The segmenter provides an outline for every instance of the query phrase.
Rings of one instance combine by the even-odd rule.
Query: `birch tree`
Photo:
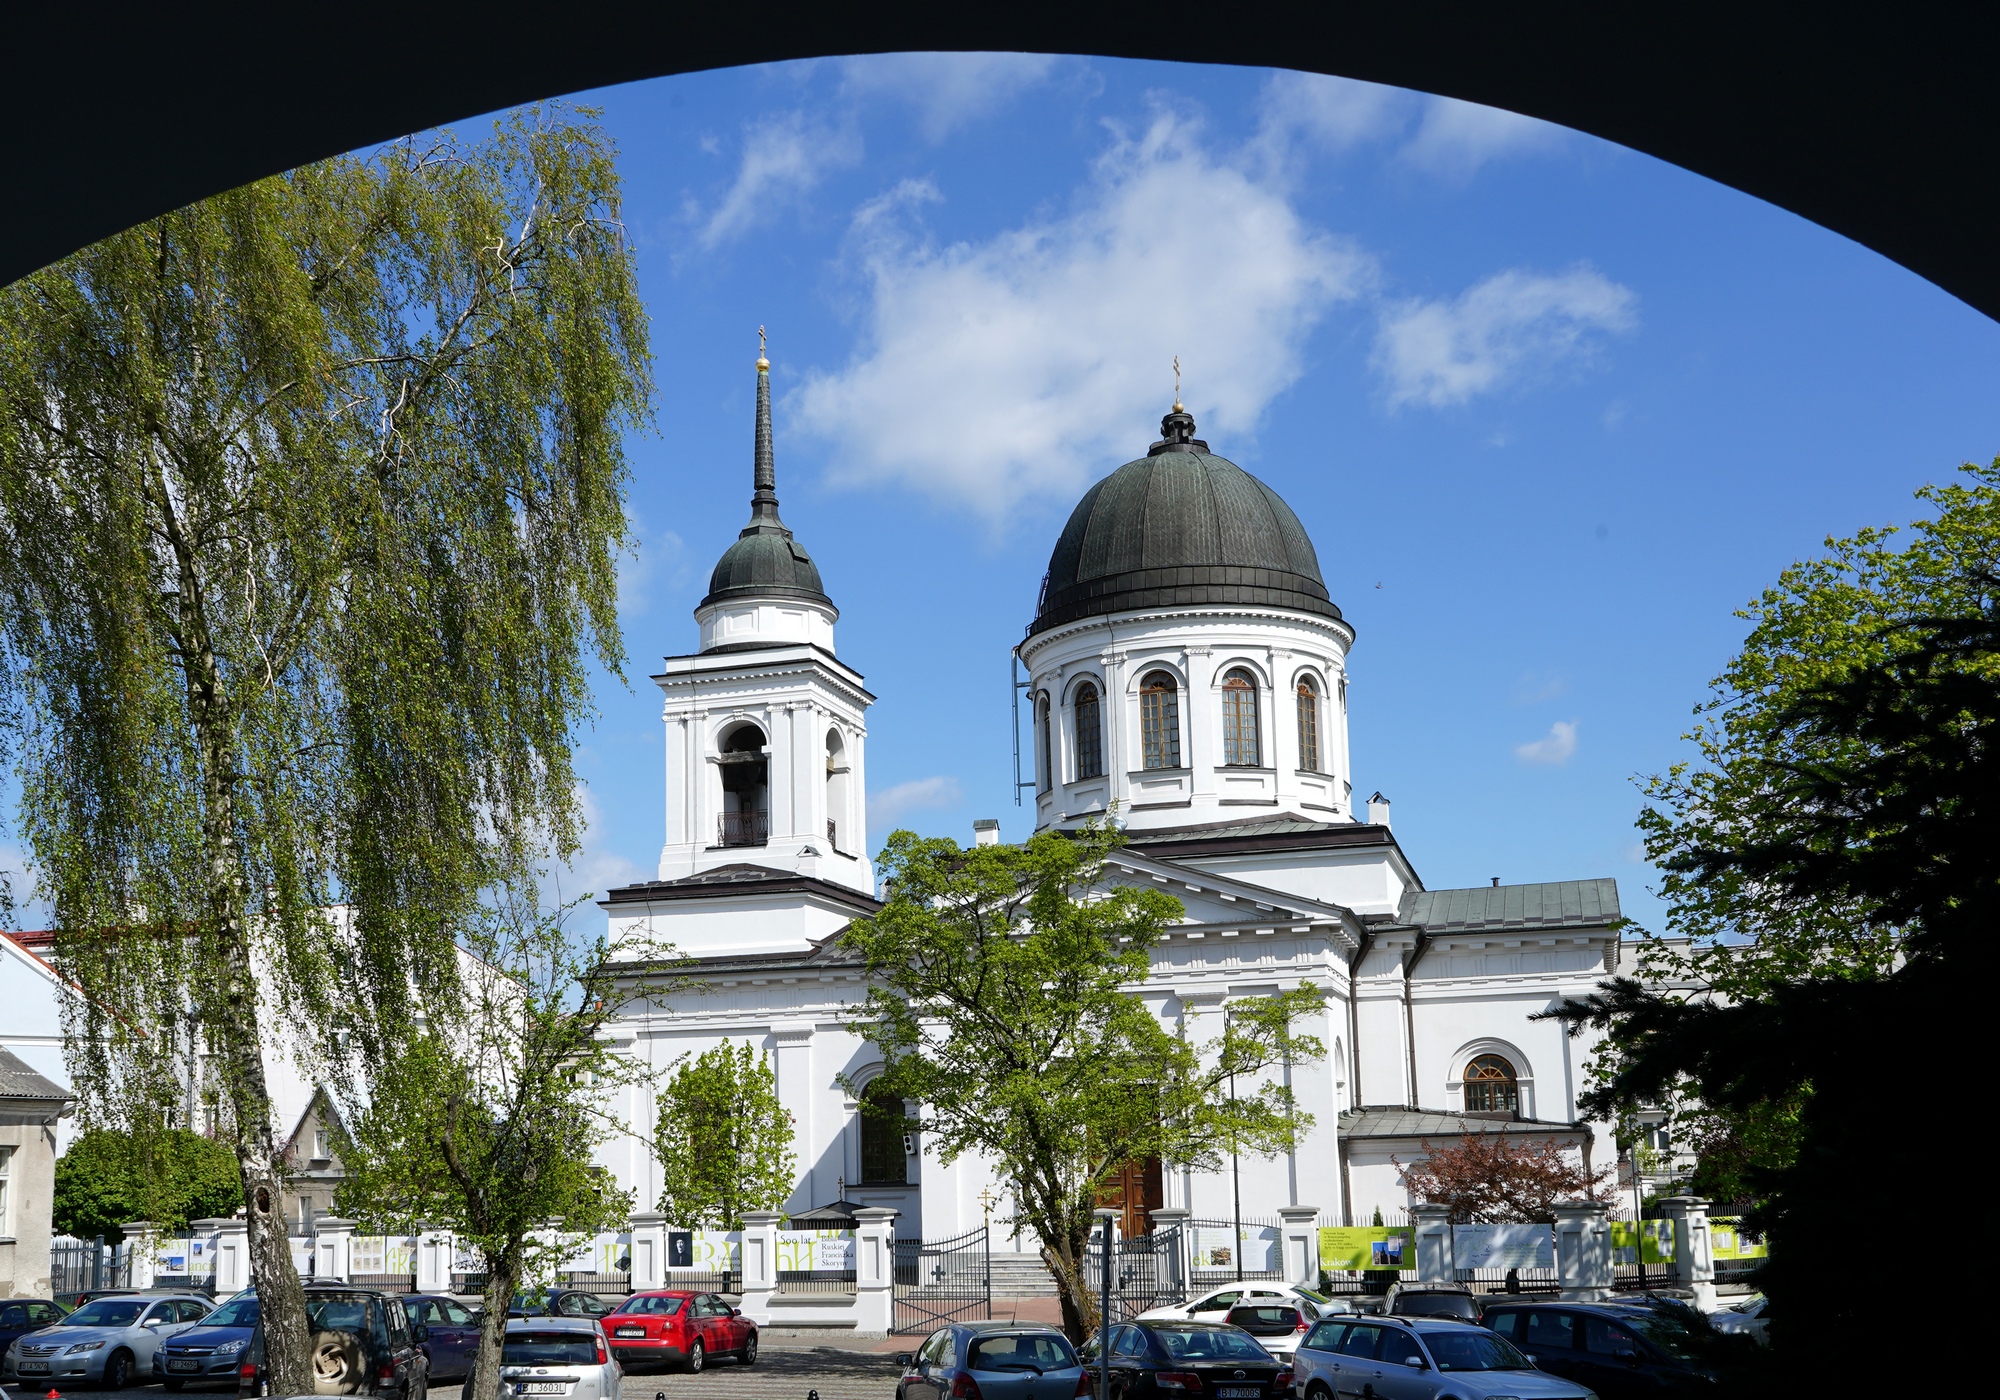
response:
[[[610,146],[586,115],[553,107],[508,116],[476,144],[437,134],[265,179],[137,226],[0,291],[0,715],[23,793],[18,820],[38,895],[54,913],[56,959],[73,990],[67,1051],[89,1124],[126,1127],[162,1116],[180,1097],[172,1025],[188,1026],[221,1079],[221,1126],[237,1159],[276,1392],[311,1391],[303,1301],[279,1208],[281,1169],[263,1050],[288,1030],[314,1073],[339,1073],[413,997],[448,1002],[458,974],[452,937],[485,887],[578,842],[571,746],[588,709],[590,662],[618,672],[624,659],[614,611],[616,558],[626,543],[623,437],[650,415],[649,350]]]

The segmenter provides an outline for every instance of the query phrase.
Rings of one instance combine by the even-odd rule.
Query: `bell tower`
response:
[[[655,681],[664,693],[666,809],[660,880],[682,881],[728,867],[805,876],[873,894],[873,873],[866,852],[863,769],[866,711],[873,700],[860,674],[835,658],[834,627],[838,615],[810,555],[781,519],[775,485],[768,358],[759,346],[750,519],[713,570],[709,591],[695,610],[701,649],[690,655],[668,657]]]

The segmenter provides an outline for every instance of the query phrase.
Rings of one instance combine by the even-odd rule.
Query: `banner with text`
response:
[[[1655,1264],[1671,1263],[1674,1258],[1673,1222],[1666,1220],[1648,1220],[1636,1223],[1628,1220],[1613,1220],[1609,1222],[1614,1265]]]
[[[855,1237],[852,1231],[826,1230],[822,1231],[778,1231],[776,1250],[777,1269],[781,1272],[844,1272],[855,1270]]]
[[[1193,1227],[1193,1268],[1198,1269],[1234,1269],[1236,1265],[1237,1230],[1235,1226],[1200,1225]],[[1280,1227],[1246,1223],[1241,1226],[1242,1269],[1249,1272],[1268,1272],[1278,1269]]]
[[[1363,1226],[1359,1227],[1322,1227],[1319,1232],[1320,1267],[1329,1271],[1346,1271],[1376,1269],[1415,1269],[1416,1261],[1412,1227],[1402,1226]]]
[[[1742,1235],[1738,1217],[1710,1217],[1712,1258],[1717,1262],[1726,1261],[1760,1260],[1768,1258],[1768,1247],[1765,1242],[1752,1240]]]
[[[1553,1226],[1538,1224],[1501,1224],[1482,1223],[1453,1226],[1453,1256],[1456,1269],[1514,1270],[1533,1269],[1551,1270],[1555,1267]]]

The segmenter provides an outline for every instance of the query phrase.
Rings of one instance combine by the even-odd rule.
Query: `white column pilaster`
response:
[[[892,1288],[894,1268],[894,1221],[899,1213],[892,1208],[860,1207],[854,1213],[856,1221],[856,1300],[855,1337],[886,1337],[892,1325]]]

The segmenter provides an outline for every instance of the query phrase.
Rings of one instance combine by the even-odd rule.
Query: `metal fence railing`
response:
[[[851,1293],[857,1290],[857,1271],[850,1270],[781,1270],[777,1272],[776,1287],[777,1292],[792,1294],[826,1294]]]
[[[123,1241],[109,1243],[101,1236],[89,1241],[60,1236],[50,1243],[50,1272],[52,1292],[59,1298],[71,1297],[89,1290],[130,1286],[130,1246]]]

